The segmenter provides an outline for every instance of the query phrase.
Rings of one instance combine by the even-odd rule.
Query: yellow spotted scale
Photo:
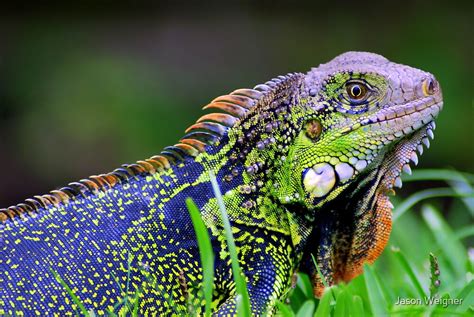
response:
[[[217,316],[235,315],[236,311],[236,292],[220,214],[209,178],[210,170],[216,175],[229,216],[241,266],[247,281],[253,315],[274,314],[276,300],[283,300],[291,286],[292,277],[299,271],[308,273],[313,281],[315,296],[321,296],[324,287],[312,260],[313,255],[328,285],[349,280],[361,273],[363,264],[375,261],[386,245],[391,227],[391,205],[387,196],[395,186],[401,187],[400,171],[410,172],[410,162],[418,163],[417,155],[433,136],[434,119],[442,108],[442,97],[439,85],[431,74],[392,62],[376,54],[350,51],[306,73],[294,73],[275,78],[252,89],[240,89],[215,99],[204,108],[216,111],[203,116],[189,128],[178,144],[165,148],[160,154],[102,175],[90,177],[0,211],[0,315],[37,316],[49,315],[64,316],[79,309],[66,289],[58,280],[62,279],[88,310],[100,315],[122,309],[113,306],[128,294],[131,301],[138,294],[139,314],[167,316],[203,313],[205,303],[202,291],[203,276],[195,233],[185,202],[189,196],[196,202],[209,233],[216,258],[212,309]]]

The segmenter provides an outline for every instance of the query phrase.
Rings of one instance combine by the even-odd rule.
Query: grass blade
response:
[[[333,295],[329,292],[325,292],[320,300],[315,315],[314,313],[314,317],[324,317],[331,316],[330,313],[331,311]]]
[[[129,307],[129,302],[128,304],[129,296],[129,292],[130,278],[131,268],[131,264],[133,260],[133,255],[129,254],[131,253],[129,251],[127,254],[127,275],[126,286],[125,299],[124,306]]]
[[[288,305],[285,304],[280,301],[278,301],[277,300],[276,305],[278,309],[279,316],[286,317],[295,317],[295,315]]]
[[[456,297],[456,298],[461,299],[463,299],[463,303],[460,305],[456,306],[455,310],[459,311],[462,310],[466,311],[468,310],[470,305],[473,305],[474,301],[474,280],[471,280],[459,293]]]
[[[394,209],[393,214],[393,221],[395,221],[402,215],[417,203],[423,200],[428,198],[441,197],[466,197],[466,195],[457,193],[456,191],[451,188],[435,188],[419,191],[414,194],[410,196]]]
[[[350,312],[350,316],[354,316],[354,317],[367,315],[364,313],[363,302],[361,297],[357,295],[353,295],[352,298],[352,303]]]
[[[233,237],[230,223],[221,193],[214,173],[211,170],[209,173],[210,179],[219,207],[221,214],[224,227],[225,235],[231,259],[232,270],[235,283],[236,283],[237,297],[241,296],[237,311],[239,316],[244,316],[246,317],[251,315],[251,310],[250,301],[245,278],[242,273],[239,263],[236,245]]]
[[[464,266],[467,261],[467,256],[463,246],[455,237],[454,233],[436,209],[429,205],[424,205],[422,208],[422,217],[430,229],[438,245],[445,255],[446,259],[457,275],[464,275]]]
[[[81,312],[84,316],[89,316],[90,314],[81,301],[75,294],[71,288],[69,286],[59,275],[56,271],[51,268],[50,269],[50,270],[53,275],[58,282],[65,288],[67,292],[71,297],[73,301],[79,308]]]
[[[298,311],[296,315],[296,317],[303,317],[312,316],[314,312],[315,304],[313,300],[308,300],[304,302],[304,303]]]
[[[205,301],[205,316],[210,316],[212,312],[212,295],[213,291],[214,269],[214,255],[208,231],[201,217],[200,211],[191,198],[186,198],[186,204],[193,224],[197,239],[203,273],[203,289]]]
[[[454,236],[456,240],[462,240],[468,237],[473,236],[474,236],[474,226],[469,226],[459,229],[457,229],[455,234]]]
[[[388,306],[386,300],[383,295],[380,284],[379,284],[378,280],[374,274],[372,269],[369,265],[364,265],[364,277],[368,294],[369,302],[373,317],[374,316],[388,316]]]
[[[403,181],[412,181],[441,180],[446,182],[452,187],[454,191],[462,197],[462,200],[470,212],[473,217],[474,215],[474,189],[472,185],[474,182],[474,175],[467,173],[462,173],[458,171],[454,170],[442,169],[427,169],[423,170],[417,170],[411,175],[403,175]]]
[[[313,287],[308,275],[303,273],[298,273],[297,275],[296,286],[290,292],[289,298],[291,309],[294,311],[298,311],[299,307],[301,307],[306,300],[310,299],[315,300],[313,293]]]
[[[447,169],[415,169],[412,175],[403,174],[403,182],[410,181],[419,181],[432,180],[453,181],[458,181],[474,183],[474,174],[467,173],[463,173]]]
[[[297,286],[302,292],[306,298],[310,298],[312,299],[314,298],[313,291],[313,286],[310,279],[308,275],[304,274],[298,273],[297,282]]]
[[[419,298],[423,299],[424,298],[426,297],[426,294],[412,267],[402,252],[398,249],[393,248],[392,251],[402,267],[409,277],[418,294]]]
[[[349,294],[348,294],[346,289],[343,289],[339,294],[337,297],[334,310],[334,317],[344,317],[348,315],[350,308],[347,304]]]
[[[456,171],[453,171],[453,174],[457,174],[460,178],[464,179],[464,181],[457,180],[447,181],[450,185],[458,194],[462,194],[468,196],[463,198],[462,199],[462,200],[470,212],[472,217],[474,217],[474,191],[473,187],[469,184],[462,174]]]

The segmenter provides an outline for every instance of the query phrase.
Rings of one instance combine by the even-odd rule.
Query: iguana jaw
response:
[[[390,125],[394,128],[403,124],[402,132],[394,136],[393,145],[386,152],[379,155],[368,165],[366,169],[353,176],[358,180],[354,183],[363,184],[365,180],[368,186],[349,187],[340,193],[351,202],[346,205],[342,205],[335,200],[325,206],[334,216],[323,214],[318,215],[322,219],[321,228],[329,228],[334,232],[327,238],[321,237],[317,238],[317,243],[322,243],[312,250],[321,269],[322,275],[330,285],[341,281],[348,282],[363,272],[363,263],[373,263],[383,251],[389,239],[392,223],[391,214],[393,206],[389,199],[389,194],[394,192],[394,187],[401,187],[402,183],[400,177],[401,172],[411,173],[410,163],[418,164],[417,152],[423,154],[423,145],[429,147],[429,139],[434,137],[433,131],[435,127],[434,121],[442,107],[441,95],[408,106],[415,108],[415,112],[406,111],[407,105],[391,107],[393,118],[387,118],[387,113],[377,116],[383,120],[366,124],[372,129],[381,129]],[[315,296],[320,297],[325,289],[320,276],[313,270],[312,275]],[[407,124],[412,120],[418,120],[414,126]],[[402,118],[402,122],[396,122],[398,118]],[[395,113],[393,109],[401,109]],[[353,193],[359,190],[359,194]]]
[[[393,188],[402,186],[400,175],[403,171],[411,175],[410,163],[418,164],[417,151],[421,155],[423,152],[422,144],[429,148],[429,138],[433,138],[434,121],[431,121],[422,128],[412,133],[401,140],[384,156],[383,160],[384,164],[375,165],[379,167],[374,178],[379,180],[379,186],[373,191],[367,192],[367,195],[373,197],[374,202],[372,206],[367,205],[368,210],[359,210],[355,212],[361,214],[361,218],[372,219],[373,224],[370,228],[371,232],[367,234],[365,227],[358,225],[354,229],[351,248],[346,252],[340,252],[341,247],[337,245],[342,244],[344,250],[344,242],[336,241],[333,247],[336,251],[333,259],[334,269],[331,280],[335,282],[343,281],[348,282],[363,272],[363,267],[364,263],[372,263],[380,256],[388,242],[391,230],[392,222],[392,212],[393,206],[390,201],[389,194],[394,194]],[[324,289],[319,282],[315,287],[315,295],[320,296]],[[370,245],[365,252],[360,253],[361,246],[358,244]]]
[[[389,199],[389,194],[394,193],[393,186],[401,187],[400,175],[402,171],[408,172],[410,163],[418,163],[416,152],[423,153],[422,143],[428,147],[429,143],[428,137],[431,137],[435,122],[431,121],[422,128],[406,136],[399,141],[384,155],[367,167],[365,171],[359,173],[357,182],[353,183],[340,194],[348,197],[345,204],[336,199],[328,203],[318,214],[316,218],[316,226],[319,231],[323,231],[327,234],[316,233],[316,238],[309,238],[311,246],[308,250],[314,257],[321,271],[321,275],[311,267],[314,263],[310,261],[310,273],[313,283],[313,292],[316,297],[321,297],[325,289],[322,277],[330,285],[341,282],[348,282],[362,273],[364,263],[372,264],[382,253],[389,240],[392,224],[392,212],[393,206]],[[385,164],[379,164],[378,160],[382,160]],[[352,186],[357,183],[365,185]]]

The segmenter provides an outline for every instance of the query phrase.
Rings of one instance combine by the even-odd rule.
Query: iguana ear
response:
[[[385,193],[377,189],[381,177],[374,171],[367,176],[358,184],[347,190],[347,199],[330,202],[316,213],[315,226],[302,262],[302,270],[307,272],[311,276],[315,296],[320,297],[324,290],[323,277],[330,286],[341,281],[348,282],[363,272],[363,263],[373,263],[383,251],[388,241],[391,229],[391,212],[392,206]],[[313,256],[321,272],[322,276],[317,273],[312,256]],[[340,201],[346,202],[342,205]]]

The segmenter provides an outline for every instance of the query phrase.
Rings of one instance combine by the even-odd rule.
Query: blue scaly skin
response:
[[[305,74],[297,73],[281,76],[252,89],[241,89],[215,99],[204,108],[219,110],[202,117],[186,131],[186,136],[177,144],[167,148],[159,155],[118,169],[108,174],[91,177],[0,211],[0,314],[64,316],[77,308],[68,294],[51,273],[53,268],[87,307],[102,315],[127,293],[132,300],[139,290],[139,314],[176,315],[203,311],[202,272],[194,229],[184,201],[190,196],[197,204],[210,234],[216,259],[212,308],[218,316],[235,315],[235,288],[220,215],[210,182],[209,171],[215,172],[226,205],[239,253],[239,261],[247,280],[253,314],[258,315],[274,311],[275,301],[283,299],[291,285],[292,276],[299,270],[312,276],[315,296],[320,296],[324,288],[311,259],[313,254],[328,284],[349,280],[361,273],[363,264],[375,261],[387,243],[391,227],[391,205],[387,195],[401,185],[400,171],[410,172],[409,162],[418,162],[416,151],[421,152],[434,128],[434,119],[443,106],[439,85],[431,74],[406,66],[393,63],[375,53],[347,52]]]

